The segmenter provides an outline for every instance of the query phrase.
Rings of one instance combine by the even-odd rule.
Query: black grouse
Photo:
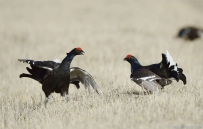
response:
[[[203,38],[203,30],[196,27],[184,27],[186,28],[181,28],[178,33],[177,36],[177,37],[182,38],[186,40],[191,40],[191,41],[199,38]]]
[[[25,74],[21,74],[20,77],[29,77],[34,79],[34,77],[40,75],[39,77],[35,78],[35,80],[39,81],[42,85],[42,89],[44,92],[46,97],[45,102],[45,106],[52,95],[50,94],[54,92],[59,93],[67,99],[68,99],[69,86],[70,82],[70,65],[73,59],[76,55],[83,55],[84,53],[84,52],[81,48],[77,47],[79,48],[75,48],[68,53],[67,52],[67,56],[63,59],[62,63],[54,68],[53,68],[52,72],[50,69],[41,68],[38,72],[36,69],[36,67],[32,67],[32,65],[31,64],[32,69],[27,68],[27,69],[32,75]],[[39,71],[39,75],[38,73]]]
[[[57,61],[37,61],[26,59],[19,59],[20,62],[26,63],[30,64],[31,68],[26,67],[27,71],[31,74],[22,73],[20,76],[20,78],[25,77],[27,77],[35,80],[42,84],[42,80],[46,77],[45,75],[45,71],[48,70],[52,71],[55,68],[61,64]],[[102,91],[101,91],[91,75],[86,71],[80,68],[76,67],[71,67],[70,70],[70,83],[76,85],[76,86],[79,90],[80,86],[79,83],[81,82],[85,87],[86,89],[87,87],[90,93],[90,86],[92,86],[92,87],[98,94],[102,94]]]
[[[125,57],[124,60],[127,61],[131,64],[131,74],[130,78],[139,85],[146,89],[147,90],[152,93],[158,91],[164,87],[165,86],[171,84],[172,80],[171,79],[173,78],[177,80],[178,81],[179,79],[183,81],[184,84],[186,84],[186,78],[184,74],[182,73],[183,71],[182,69],[177,67],[177,64],[173,64],[175,63],[172,59],[172,58],[168,52],[167,50],[166,54],[162,54],[162,59],[161,63],[149,65],[150,66],[142,66],[136,58],[130,54]]]

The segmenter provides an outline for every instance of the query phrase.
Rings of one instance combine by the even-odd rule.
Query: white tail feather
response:
[[[174,66],[174,70],[177,71],[178,67],[177,68],[176,62],[174,62],[173,58],[171,56],[168,51],[169,50],[166,50],[166,54],[167,62],[169,63],[169,67]]]

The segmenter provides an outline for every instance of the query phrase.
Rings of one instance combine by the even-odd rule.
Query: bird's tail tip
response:
[[[19,78],[22,78],[24,74],[25,73],[23,73],[19,75]]]
[[[103,92],[99,89],[97,87],[96,91],[99,95],[103,95]]]
[[[169,62],[169,67],[173,65],[176,66],[177,65],[174,61],[172,57],[168,51],[167,49],[166,51],[166,55],[165,53],[168,64]]]
[[[188,82],[186,82],[186,77],[183,73],[183,69],[182,68],[178,68],[177,62],[176,64],[173,59],[167,49],[166,51],[166,55],[167,61],[169,64],[169,70],[170,70],[172,75],[178,83],[179,80],[183,81],[184,85]]]

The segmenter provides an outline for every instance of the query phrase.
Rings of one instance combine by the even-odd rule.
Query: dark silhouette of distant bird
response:
[[[176,79],[178,82],[179,78],[181,80],[186,84],[186,78],[184,74],[181,72],[183,72],[182,69],[178,68],[177,66],[168,52],[165,53],[167,54],[162,54],[162,59],[161,63],[154,64],[147,66],[142,66],[136,58],[130,54],[125,57],[124,60],[129,62],[131,65],[131,75],[130,77],[133,81],[147,90],[151,93],[158,91],[163,88],[163,87],[172,83],[172,78]]]
[[[76,55],[83,55],[84,53],[84,51],[80,48],[73,48],[75,49],[71,50],[63,60],[62,63],[51,70],[49,69],[41,68],[40,71],[36,71],[36,67],[32,67],[32,70],[28,68],[27,69],[32,75],[25,74],[21,74],[20,78],[21,77],[29,77],[34,79],[35,75],[36,76],[38,75],[35,73],[39,72],[41,74],[39,74],[41,78],[36,78],[35,80],[39,81],[42,85],[42,88],[44,92],[46,97],[45,102],[45,106],[52,95],[50,94],[54,92],[59,93],[67,99],[68,99],[69,86],[70,82],[70,65],[73,59]]]
[[[184,27],[186,28],[181,28],[178,33],[177,36],[177,37],[182,38],[186,40],[191,40],[191,41],[196,39],[199,38],[203,38],[203,30],[195,27]]]

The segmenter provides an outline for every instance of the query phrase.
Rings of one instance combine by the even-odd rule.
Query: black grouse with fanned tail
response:
[[[203,29],[202,29],[195,27],[183,27],[185,28],[181,28],[178,33],[177,36],[177,37],[182,38],[186,40],[191,40],[191,41],[199,38],[203,38]]]
[[[123,59],[131,64],[131,74],[130,76],[131,80],[132,80],[137,84],[145,89],[151,93],[157,92],[162,89],[162,87],[161,83],[164,83],[162,84],[165,85],[166,81],[164,81],[164,78],[159,77],[159,76],[147,69],[142,66],[135,57],[129,54],[129,55],[125,56],[127,57]],[[160,83],[158,82],[162,82]]]
[[[54,92],[59,93],[67,99],[68,99],[69,86],[70,82],[70,65],[73,59],[76,55],[83,55],[84,53],[84,51],[80,48],[74,48],[73,50],[68,53],[67,54],[67,55],[63,60],[61,64],[53,68],[53,70],[47,69],[52,62],[45,63],[48,65],[47,67],[46,65],[43,67],[37,67],[36,68],[35,63],[40,65],[40,63],[34,62],[32,62],[31,68],[33,69],[27,68],[27,69],[30,74],[21,74],[20,77],[28,77],[38,81],[42,84],[42,88],[44,92],[46,97],[45,102],[45,106],[52,95],[50,94]],[[31,63],[31,60],[27,60],[27,62],[27,63]],[[25,60],[18,60],[20,61],[24,61],[26,62]],[[53,64],[52,65],[53,67]]]
[[[158,91],[154,89],[161,89],[165,86],[171,84],[173,78],[177,81],[182,80],[185,85],[186,83],[186,78],[184,74],[182,69],[177,67],[177,65],[173,60],[168,51],[166,51],[166,54],[162,54],[162,60],[160,63],[154,64],[147,66],[142,66],[135,57],[129,54],[126,57],[124,60],[128,61],[131,65],[131,79],[137,83],[138,85],[143,86],[143,87],[151,92]],[[152,90],[153,89],[155,90]]]

